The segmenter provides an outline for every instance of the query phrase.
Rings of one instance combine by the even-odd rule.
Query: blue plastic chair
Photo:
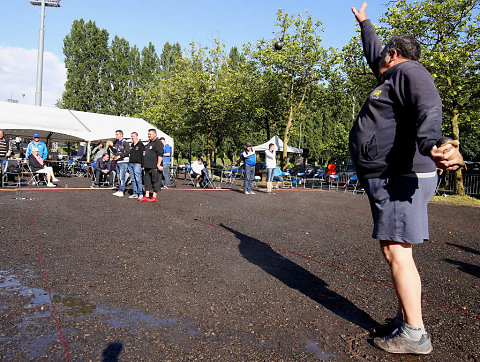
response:
[[[339,176],[336,174],[331,174],[333,175],[329,175],[329,190],[333,188],[333,184],[335,183],[335,189],[338,190],[339,182]]]
[[[4,187],[6,181],[7,183],[8,181],[8,177],[13,175],[16,181],[16,186],[20,188],[20,174],[21,176],[20,167],[20,162],[17,160],[3,160],[2,165],[3,173],[1,181],[1,186]],[[17,171],[10,171],[8,170],[12,164]]]

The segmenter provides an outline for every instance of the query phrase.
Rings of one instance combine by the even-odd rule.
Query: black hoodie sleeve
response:
[[[378,81],[380,81],[380,75],[379,73],[382,56],[383,45],[382,45],[374,27],[371,22],[369,18],[360,23],[361,32],[361,36],[363,47],[365,57],[372,71],[377,78]]]
[[[405,105],[416,122],[416,139],[420,153],[425,156],[430,156],[430,152],[436,141],[442,137],[441,129],[442,119],[442,102],[433,80],[430,74],[424,67],[412,67],[404,72],[402,79],[403,83],[405,101]]]

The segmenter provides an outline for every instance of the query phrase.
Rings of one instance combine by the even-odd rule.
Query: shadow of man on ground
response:
[[[343,318],[369,331],[377,327],[378,323],[374,320],[368,314],[344,297],[329,289],[326,282],[311,273],[307,270],[291,261],[275,251],[267,244],[257,239],[251,237],[221,224],[221,226],[236,236],[240,242],[238,246],[240,252],[247,261],[258,266],[268,273],[276,278],[292,289],[296,289],[306,296]]]
[[[447,262],[454,265],[457,265],[458,269],[466,273],[476,277],[480,279],[480,268],[479,266],[464,262],[454,260],[450,259],[443,259]]]
[[[108,344],[107,348],[103,351],[103,362],[118,362],[119,358],[119,356],[121,353],[123,349],[123,347],[122,343],[117,342],[113,342]]]

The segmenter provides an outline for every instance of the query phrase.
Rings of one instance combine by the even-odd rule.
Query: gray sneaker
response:
[[[386,319],[384,324],[376,326],[376,327],[371,330],[371,337],[384,337],[392,335],[397,333],[403,323],[403,319],[399,317],[396,317],[392,318],[388,318]]]
[[[416,355],[430,354],[433,349],[430,338],[429,338],[428,334],[424,334],[419,341],[413,341],[409,339],[403,338],[399,333],[382,338],[376,337],[373,341],[374,345],[383,350],[390,353],[407,354],[418,354]]]

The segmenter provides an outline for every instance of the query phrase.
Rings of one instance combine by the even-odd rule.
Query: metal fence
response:
[[[463,174],[463,183],[465,190],[465,194],[472,196],[480,196],[480,174]],[[456,172],[448,172],[441,180],[438,189],[439,193],[454,194],[456,190]]]

